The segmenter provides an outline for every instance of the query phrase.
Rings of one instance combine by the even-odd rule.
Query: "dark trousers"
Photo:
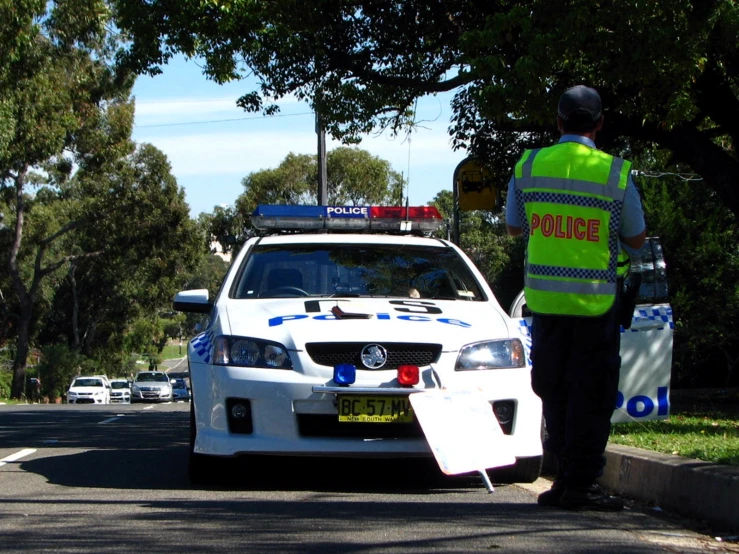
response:
[[[610,433],[610,422],[617,400],[620,363],[620,329],[617,319],[618,311],[616,307],[598,318],[534,314],[532,328],[532,384],[534,392],[542,399],[544,417],[548,435],[543,448],[556,456],[559,466],[557,479],[574,486],[587,486],[602,474],[605,461],[603,456]]]

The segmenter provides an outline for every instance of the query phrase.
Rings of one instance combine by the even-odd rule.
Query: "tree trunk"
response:
[[[79,303],[76,278],[75,277],[75,273],[76,265],[73,261],[70,265],[68,273],[71,285],[73,301],[72,322],[71,320],[73,335],[73,349],[78,350],[80,349],[80,345],[79,322],[78,324],[79,316]]]
[[[739,160],[719,145],[708,135],[689,123],[668,130],[657,124],[643,124],[638,120],[616,116],[611,119],[610,128],[602,135],[605,145],[619,135],[652,142],[672,152],[674,162],[686,164],[704,179],[704,183],[715,191],[724,204],[739,218],[739,193],[736,185],[739,181]]]
[[[12,364],[13,378],[11,388],[11,399],[20,399],[25,390],[25,378],[28,354],[30,349],[30,326],[32,310],[28,304],[32,304],[28,299],[24,298],[21,302],[20,316],[17,322],[17,352]]]

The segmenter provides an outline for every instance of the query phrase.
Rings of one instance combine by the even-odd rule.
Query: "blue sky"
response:
[[[193,218],[202,212],[211,212],[214,206],[232,204],[243,191],[241,180],[251,172],[274,168],[291,152],[298,154],[315,154],[317,149],[314,115],[307,104],[290,98],[280,102],[280,116],[267,117],[246,113],[235,105],[236,99],[249,90],[248,83],[236,82],[221,86],[207,80],[195,62],[178,58],[163,68],[163,74],[153,77],[140,76],[133,90],[136,101],[136,117],[133,138],[140,143],[151,143],[166,154],[179,185],[184,188]],[[449,105],[452,94],[420,99],[417,109],[417,119],[423,122],[418,130],[412,134],[409,144],[405,137],[367,136],[358,147],[389,162],[395,171],[402,172],[410,181],[408,193],[411,205],[424,205],[442,190],[451,190],[454,170],[465,157],[465,151],[453,152],[447,131],[451,110]],[[341,145],[327,136],[327,150]]]

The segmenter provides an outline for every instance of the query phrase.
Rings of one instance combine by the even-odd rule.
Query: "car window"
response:
[[[128,388],[128,383],[124,381],[115,381],[111,382],[112,389],[121,389]]]
[[[137,374],[135,381],[139,382],[169,382],[168,377],[163,373],[141,373],[143,374]]]
[[[371,244],[333,245],[297,245],[255,246],[247,258],[232,293],[233,297],[241,299],[268,298],[291,296],[352,296],[484,300],[480,287],[465,263],[453,249],[445,247]]]
[[[75,379],[72,385],[74,387],[103,387],[103,382],[98,379],[94,379],[85,378],[81,379]]]

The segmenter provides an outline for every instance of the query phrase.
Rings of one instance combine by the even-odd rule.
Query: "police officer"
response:
[[[637,249],[644,244],[646,233],[641,201],[631,178],[631,163],[596,149],[595,138],[603,123],[601,98],[594,89],[582,85],[567,89],[559,100],[557,122],[561,137],[556,145],[524,152],[509,184],[506,211],[507,231],[512,236],[522,235],[527,243],[525,270],[525,292],[528,308],[533,312],[532,335],[532,388],[541,399],[548,437],[543,447],[557,458],[558,472],[551,489],[538,496],[539,505],[575,509],[621,510],[622,501],[603,492],[596,482],[605,464],[604,454],[610,431],[610,420],[616,404],[620,365],[620,330],[618,322],[618,269],[621,244]]]

